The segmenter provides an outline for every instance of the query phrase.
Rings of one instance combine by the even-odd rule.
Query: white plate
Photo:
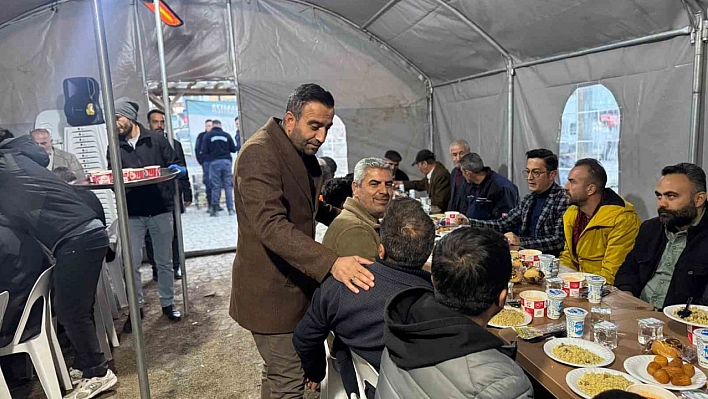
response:
[[[575,367],[584,368],[604,367],[610,364],[614,361],[615,357],[614,353],[608,349],[596,343],[578,338],[559,338],[555,339],[551,339],[544,344],[544,352],[552,359],[560,363]],[[552,353],[552,349],[561,344],[574,345],[592,352],[604,359],[601,363],[590,365],[583,365],[569,362],[559,359]]]
[[[663,311],[664,314],[671,319],[680,323],[697,327],[701,327],[708,328],[708,325],[705,325],[689,322],[675,315],[676,311],[685,308],[685,304],[680,304],[678,305],[672,305],[664,308]],[[699,309],[704,311],[708,311],[708,306],[695,305],[691,305],[691,309],[696,308],[694,309]]]
[[[571,389],[582,398],[589,399],[593,397],[583,392],[577,385],[578,381],[587,373],[606,373],[615,375],[619,375],[636,384],[640,384],[641,382],[632,376],[620,371],[604,368],[585,368],[581,369],[576,369],[571,371],[566,374],[566,382]]]
[[[524,316],[524,322],[521,324],[513,326],[506,326],[498,325],[491,323],[491,320],[488,324],[488,326],[496,328],[505,328],[516,327],[525,326],[531,323],[532,319],[533,319],[531,315],[523,311],[521,311],[512,307],[508,306],[504,309],[516,311],[523,314]]]
[[[696,372],[692,379],[692,384],[688,386],[676,386],[670,383],[668,384],[661,384],[654,379],[646,370],[649,363],[654,359],[655,355],[637,355],[629,358],[625,360],[624,365],[625,370],[633,376],[641,380],[645,383],[662,387],[669,390],[682,391],[687,390],[698,389],[702,387],[706,384],[706,376],[699,368],[694,366]]]

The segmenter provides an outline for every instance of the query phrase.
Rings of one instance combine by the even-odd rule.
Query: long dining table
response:
[[[615,357],[614,362],[606,367],[620,371],[626,372],[623,366],[625,360],[630,357],[643,354],[642,347],[638,340],[638,326],[637,319],[651,317],[661,320],[665,323],[663,330],[664,337],[673,337],[678,339],[685,345],[689,345],[686,325],[674,321],[667,317],[661,312],[654,310],[653,306],[637,298],[626,292],[615,290],[608,295],[602,298],[602,304],[592,304],[586,299],[568,297],[564,301],[563,307],[578,307],[588,310],[588,315],[585,322],[583,339],[593,341],[590,311],[592,307],[602,306],[611,309],[611,321],[618,325],[618,347],[613,350]],[[545,341],[533,343],[525,341],[519,338],[512,328],[498,329],[489,327],[488,329],[507,343],[517,341],[518,349],[516,360],[521,367],[542,386],[557,398],[575,398],[580,397],[573,392],[566,382],[566,374],[575,368],[556,362],[546,355],[543,348]],[[542,288],[536,285],[522,284],[514,284],[514,297],[518,297],[520,292]],[[533,319],[530,325],[533,326],[566,321],[563,315],[560,320],[552,320],[545,317],[538,317]],[[561,267],[561,272],[568,272],[573,270]],[[702,368],[703,372],[708,374],[708,369]]]

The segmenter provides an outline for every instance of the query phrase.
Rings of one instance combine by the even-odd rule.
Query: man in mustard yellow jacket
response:
[[[563,217],[565,237],[565,243],[560,262],[564,265],[580,271],[599,275],[606,278],[608,284],[612,284],[616,273],[633,247],[641,222],[632,204],[626,201],[611,189],[605,187],[607,180],[607,175],[601,164],[595,159],[586,158],[579,160],[569,174],[565,189],[570,205]]]

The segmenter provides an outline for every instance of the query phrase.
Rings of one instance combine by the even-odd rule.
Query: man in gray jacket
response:
[[[419,398],[462,398],[495,399],[533,398],[533,390],[530,381],[512,358],[514,348],[504,347],[504,341],[484,329],[489,320],[503,308],[507,293],[507,283],[511,274],[511,261],[509,248],[502,235],[489,229],[472,227],[455,230],[440,241],[434,250],[432,269],[433,290],[424,287],[412,288],[401,292],[392,298],[385,309],[384,351],[382,357],[376,397],[380,399]]]

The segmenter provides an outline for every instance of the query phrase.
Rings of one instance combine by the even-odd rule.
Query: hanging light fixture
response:
[[[177,27],[183,25],[183,21],[169,6],[164,0],[160,0],[160,16],[162,21],[167,25],[173,27]],[[150,11],[155,12],[154,2],[149,0],[143,0],[142,2]]]

